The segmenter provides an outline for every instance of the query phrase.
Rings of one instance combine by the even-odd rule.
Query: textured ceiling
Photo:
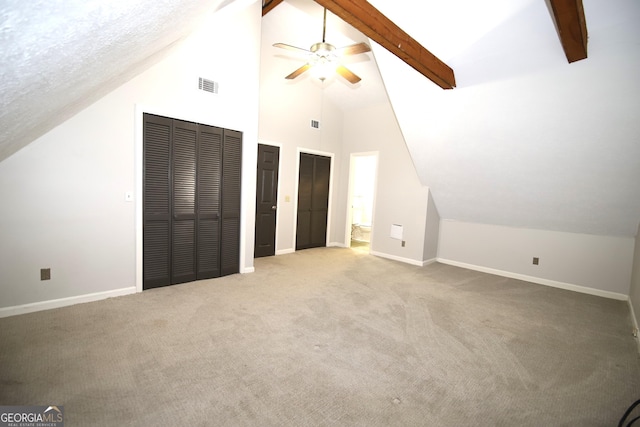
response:
[[[0,4],[0,103],[0,161],[10,155],[159,60],[169,48],[191,32],[202,18],[228,4],[232,0],[3,0]]]
[[[441,217],[446,219],[595,234],[634,236],[640,220],[640,94],[640,3],[636,0],[583,0],[589,33],[589,59],[568,65],[544,0],[453,0],[447,1],[369,0],[378,9],[455,70],[458,88],[445,92],[373,43],[374,52],[362,55],[348,66],[364,78],[356,88],[335,81],[324,89],[344,109],[386,100],[388,95],[422,181],[431,188]],[[6,0],[0,3],[0,103],[0,161],[161,59],[172,47],[190,33],[204,16],[232,3],[237,4],[248,0]],[[306,48],[321,37],[319,6],[308,0],[287,0],[264,18],[278,20],[278,28],[262,36]],[[326,38],[338,47],[363,40],[361,34],[330,16]],[[283,56],[295,69],[296,61]]]

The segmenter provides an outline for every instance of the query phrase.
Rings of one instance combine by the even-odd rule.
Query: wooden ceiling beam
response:
[[[588,38],[585,15],[582,0],[548,0],[550,4],[557,30],[566,56],[569,63],[581,60],[587,58],[587,44]]]
[[[443,89],[453,89],[456,84],[453,70],[425,48],[365,0],[314,0],[319,4],[336,15],[371,39],[378,43]]]
[[[284,0],[263,0],[262,3],[262,16],[264,16],[282,2]]]
[[[365,0],[314,0],[319,4],[336,15],[371,39],[375,41],[439,86],[444,89],[453,89],[456,84],[453,70],[442,61],[425,48]],[[262,0],[262,15],[265,15],[284,0]]]

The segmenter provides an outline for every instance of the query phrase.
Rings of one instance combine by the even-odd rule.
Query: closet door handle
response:
[[[275,211],[277,208],[275,205],[270,208]]]

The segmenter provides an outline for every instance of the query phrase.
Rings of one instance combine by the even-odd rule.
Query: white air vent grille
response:
[[[311,127],[317,129],[319,129],[320,125],[320,122],[317,120],[311,120]]]
[[[218,94],[218,91],[219,87],[218,83],[212,80],[207,79],[200,77],[199,80],[199,89],[203,90],[204,91],[216,94]]]

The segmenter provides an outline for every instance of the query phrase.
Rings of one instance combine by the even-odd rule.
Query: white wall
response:
[[[264,38],[261,46],[262,54],[260,80],[259,143],[280,146],[280,161],[276,240],[276,255],[295,251],[295,231],[298,170],[298,157],[300,151],[334,156],[333,173],[333,189],[344,184],[337,180],[335,173],[341,166],[342,125],[343,121],[342,112],[324,96],[322,83],[307,73],[294,80],[285,80],[284,77],[301,64],[297,61],[286,61],[274,54],[272,45]],[[337,213],[337,192],[333,190],[330,204],[330,212],[328,236],[330,242],[343,241],[344,220]],[[311,120],[318,120],[321,128],[317,129],[311,127]]]
[[[630,238],[601,236],[507,227],[442,220],[440,228],[440,237],[438,259],[443,262],[545,284],[618,299],[626,299],[629,294],[633,256],[634,240]],[[539,265],[532,265],[533,257],[539,257]]]
[[[253,264],[253,234],[258,105],[260,19],[261,5],[255,2],[249,7],[224,9],[203,23],[202,29],[178,46],[170,56],[54,129],[0,164],[0,199],[7,201],[0,212],[0,308],[6,308],[2,313],[16,313],[16,306],[31,304],[41,307],[63,305],[68,302],[126,293],[136,289],[136,238],[141,232],[136,226],[136,206],[141,202],[141,194],[134,191],[139,188],[140,160],[136,155],[136,145],[141,134],[140,119],[142,110],[227,128],[244,132],[242,240],[241,269],[250,271]],[[216,96],[196,89],[200,75],[220,82],[220,94]],[[40,268],[51,268],[51,281],[39,281]],[[134,192],[135,202],[125,202],[125,192]]]
[[[422,263],[425,249],[425,229],[427,221],[428,188],[421,185],[393,112],[389,103],[382,103],[358,110],[342,111],[324,97],[322,84],[309,76],[304,75],[291,82],[284,79],[294,65],[273,54],[271,45],[263,40],[261,69],[259,142],[281,146],[276,249],[277,255],[295,250],[295,206],[297,174],[297,157],[299,150],[310,150],[334,154],[333,185],[329,238],[330,245],[345,246],[350,155],[354,153],[378,151],[379,155],[376,202],[371,247],[373,253],[413,263]],[[402,247],[400,241],[389,238],[390,226],[395,223],[404,225],[406,246]],[[317,130],[310,127],[310,119],[321,120],[321,129]],[[433,205],[434,218],[438,222],[437,213]],[[434,240],[437,246],[437,225]]]
[[[343,140],[344,142],[343,157],[349,158],[351,153],[379,151],[377,186],[371,247],[372,253],[417,264],[421,264],[424,259],[425,239],[425,229],[427,221],[428,188],[421,185],[390,104],[380,103],[367,108],[345,111]],[[349,164],[345,161],[340,172],[340,182],[344,183],[341,194],[341,204],[346,221],[347,194],[349,174]],[[391,224],[403,225],[406,247],[401,247],[401,241],[390,238]]]
[[[431,262],[437,259],[439,240],[440,217],[437,208],[433,199],[431,191],[429,191],[428,197],[427,214],[426,223],[425,240],[423,260],[426,262]]]

